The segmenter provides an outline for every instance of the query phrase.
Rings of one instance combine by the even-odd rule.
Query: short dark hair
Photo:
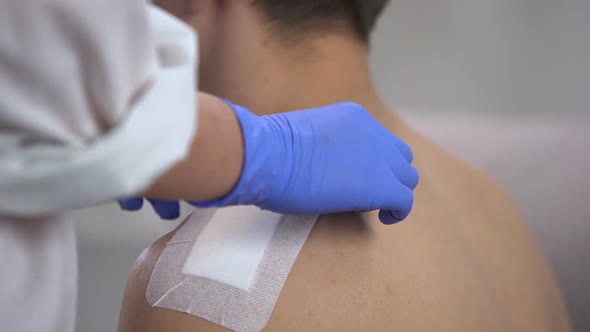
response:
[[[390,0],[256,0],[255,4],[260,8],[271,24],[290,37],[297,37],[304,33],[312,31],[322,32],[331,28],[345,28],[351,31],[362,41],[367,43],[379,17]]]

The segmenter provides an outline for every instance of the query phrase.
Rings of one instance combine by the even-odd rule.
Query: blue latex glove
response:
[[[210,202],[190,202],[197,207],[220,207],[232,205],[256,205],[264,209],[287,214],[322,214],[355,211],[361,212],[381,209],[379,216],[384,224],[393,224],[405,219],[411,211],[413,203],[413,191],[418,183],[418,172],[411,166],[412,152],[409,146],[386,130],[359,105],[351,103],[340,103],[316,109],[257,117],[244,108],[227,102],[235,112],[241,124],[245,143],[245,163],[240,180],[232,192],[224,198]],[[178,214],[178,202],[151,201],[158,214],[169,216]],[[121,205],[125,209],[130,210],[128,201]]]

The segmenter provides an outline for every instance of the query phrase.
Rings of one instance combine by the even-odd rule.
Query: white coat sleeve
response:
[[[0,215],[19,216],[33,216],[100,203],[136,193],[148,187],[157,177],[186,156],[196,129],[196,33],[189,27],[143,0],[0,0]]]

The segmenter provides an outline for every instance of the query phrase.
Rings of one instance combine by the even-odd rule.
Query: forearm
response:
[[[232,109],[222,101],[215,97],[204,93],[198,93],[199,117],[199,128],[193,140],[189,153],[185,159],[173,167],[155,181],[145,193],[145,197],[176,200],[180,199],[196,201],[207,201],[222,197],[229,193],[238,181],[242,170],[244,159],[244,145],[240,125]]]

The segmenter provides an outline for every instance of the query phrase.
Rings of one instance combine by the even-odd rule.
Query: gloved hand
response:
[[[244,108],[227,102],[235,112],[241,124],[245,143],[245,162],[240,180],[232,192],[222,199],[210,202],[189,202],[197,207],[220,207],[232,205],[256,205],[264,209],[287,214],[322,214],[355,211],[361,212],[381,209],[379,216],[382,223],[391,224],[404,220],[411,211],[413,203],[413,191],[417,185],[419,178],[417,170],[411,166],[412,152],[408,145],[390,133],[368,114],[364,107],[351,103],[341,103],[315,109],[258,117]],[[159,215],[178,215],[177,202],[151,201]]]
[[[148,199],[154,210],[158,215],[161,218],[165,220],[172,220],[177,219],[180,215],[180,205],[178,201],[156,200]],[[126,211],[137,211],[142,209],[144,202],[144,198],[129,198],[127,199],[119,199],[118,202],[121,208]]]
[[[383,209],[380,215],[381,221],[388,224],[403,220],[408,216],[413,204],[413,190],[417,186],[419,177],[415,168],[411,166],[412,152],[409,146],[386,130],[361,106],[351,103],[340,103],[312,110],[299,111],[260,117],[254,115],[244,108],[229,103],[237,114],[243,129],[245,145],[245,163],[241,178],[235,189],[225,198],[212,202],[192,203],[197,206],[204,207],[253,204],[265,209],[288,214],[314,214]]]

